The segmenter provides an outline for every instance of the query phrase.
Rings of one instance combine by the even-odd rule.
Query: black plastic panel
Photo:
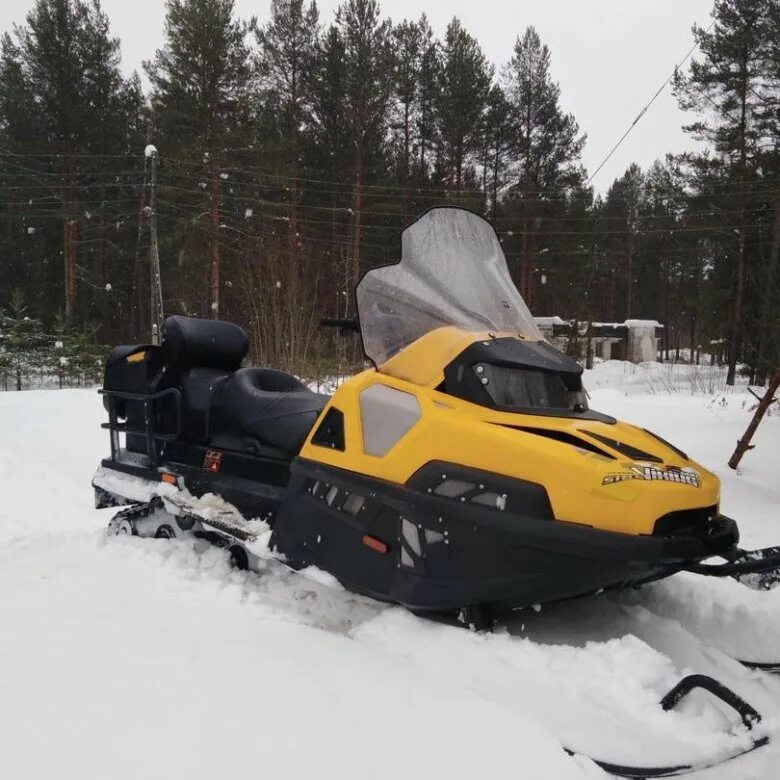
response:
[[[345,451],[344,414],[335,407],[331,407],[328,411],[312,437],[311,443],[314,445],[340,451]]]

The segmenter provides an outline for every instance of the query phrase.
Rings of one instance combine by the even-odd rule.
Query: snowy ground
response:
[[[744,744],[745,736],[728,736],[731,722],[705,698],[695,697],[677,712],[663,713],[656,703],[681,675],[695,671],[716,676],[761,710],[777,743],[729,765],[701,773],[700,778],[775,778],[780,757],[780,679],[747,670],[731,658],[780,659],[780,593],[758,594],[733,583],[681,575],[633,594],[592,599],[521,614],[509,628],[492,635],[480,635],[423,621],[408,614],[290,574],[272,564],[262,576],[230,571],[224,552],[187,543],[103,537],[110,511],[93,511],[89,478],[108,445],[99,398],[93,391],[0,392],[0,468],[4,498],[0,504],[0,779],[211,778],[247,773],[284,778],[461,778],[504,777],[561,779],[605,776],[585,758],[566,756],[561,744],[612,762],[665,764],[698,762]],[[739,475],[724,465],[748,421],[754,399],[742,390],[724,393],[718,371],[653,365],[637,367],[611,361],[587,376],[593,407],[647,427],[682,447],[723,478],[723,511],[739,519],[746,547],[780,543],[780,415],[766,419]]]

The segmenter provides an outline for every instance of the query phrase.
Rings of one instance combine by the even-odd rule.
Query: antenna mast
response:
[[[156,147],[150,144],[145,148],[145,156],[151,160],[149,217],[150,221],[150,255],[149,259],[150,273],[150,302],[151,342],[157,346],[160,342],[163,321],[163,305],[160,264],[157,238],[156,205],[156,183],[157,179],[158,153]]]

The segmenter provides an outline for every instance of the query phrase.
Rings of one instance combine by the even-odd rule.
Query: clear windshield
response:
[[[534,341],[542,338],[529,310],[510,278],[503,250],[493,227],[478,215],[462,209],[446,207],[431,209],[402,233],[402,258],[399,263],[369,271],[357,287],[357,306],[366,354],[378,367],[403,348],[427,333],[444,326],[455,326],[466,331],[488,331],[517,334]]]

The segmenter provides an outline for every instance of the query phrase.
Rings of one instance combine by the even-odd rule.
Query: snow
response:
[[[158,154],[157,148],[152,144],[148,144],[144,150],[144,154],[147,159],[152,157]]]
[[[653,320],[627,319],[624,324],[630,328],[662,328],[663,326],[660,322]]]
[[[275,778],[473,778],[507,776],[559,780],[605,777],[583,756],[567,757],[561,744],[605,760],[653,764],[706,761],[746,744],[747,736],[707,697],[695,695],[675,712],[662,713],[657,701],[684,673],[709,673],[737,691],[765,715],[765,725],[780,746],[780,680],[741,667],[733,657],[757,660],[780,658],[780,592],[757,593],[732,582],[681,575],[635,592],[525,610],[507,627],[487,636],[431,622],[344,591],[326,574],[313,569],[296,576],[268,557],[261,575],[232,571],[225,551],[193,542],[104,537],[103,531],[113,510],[93,510],[90,479],[109,446],[99,396],[88,389],[0,393],[0,474],[5,475],[0,513],[0,776],[20,779],[212,777],[246,773],[250,767]],[[764,420],[738,474],[725,465],[756,404],[745,388],[725,389],[722,370],[652,364],[636,366],[610,361],[586,373],[592,407],[650,429],[681,447],[723,479],[723,512],[739,519],[746,547],[780,543],[780,414]],[[771,746],[700,775],[703,780],[774,779],[780,748]]]

